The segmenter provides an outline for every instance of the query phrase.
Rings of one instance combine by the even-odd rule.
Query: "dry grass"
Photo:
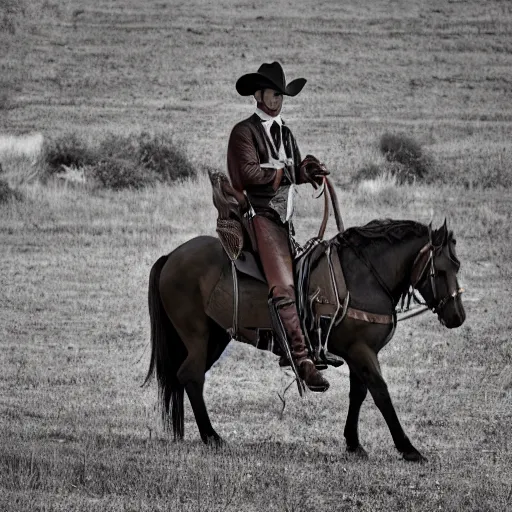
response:
[[[391,179],[338,191],[346,226],[364,223],[376,217],[409,218],[440,225],[445,215],[457,238],[468,320],[459,330],[447,331],[430,314],[401,325],[390,345],[382,353],[382,367],[404,428],[430,461],[421,467],[404,463],[395,451],[383,420],[369,398],[361,414],[361,439],[371,456],[368,461],[353,460],[345,453],[342,431],[348,403],[348,369],[327,370],[332,386],[328,393],[301,400],[289,391],[284,416],[278,395],[290,381],[273,356],[233,343],[207,376],[206,398],[214,426],[229,443],[221,452],[202,447],[187,402],[185,444],[176,446],[160,426],[154,386],[140,389],[148,361],[147,278],[154,260],[194,235],[215,233],[209,183],[204,175],[196,181],[135,191],[96,191],[31,181],[32,153],[0,150],[6,180],[24,194],[24,201],[0,204],[0,368],[0,510],[91,511],[151,510],[214,511],[434,510],[505,511],[511,507],[512,357],[510,307],[511,189],[487,189],[482,182],[484,176],[506,183],[511,169],[509,78],[512,51],[510,7],[507,2],[407,2],[303,2],[277,5],[260,2],[209,2],[198,0],[177,5],[154,1],[55,3],[39,0],[26,4],[25,21],[0,57],[9,71],[9,94],[0,118],[1,133],[42,133],[45,138],[77,132],[93,142],[108,133],[168,132],[195,163],[224,168],[226,143],[232,125],[251,111],[251,101],[238,97],[232,85],[239,75],[253,70],[264,60],[281,59],[290,78],[305,75],[309,80],[303,94],[286,102],[284,113],[304,153],[311,152],[326,162],[336,182],[342,186],[362,165],[383,163],[377,143],[384,132],[403,132],[416,139],[461,186],[395,187]],[[311,200],[312,190],[302,187],[297,223],[299,241],[317,233],[322,202]]]
[[[38,175],[38,163],[43,145],[43,135],[40,133],[32,133],[25,135],[18,136],[10,135],[0,135],[0,163],[2,170],[2,177],[8,181],[11,185],[16,186],[28,181],[34,180]]]
[[[41,151],[43,143],[43,135],[40,133],[34,133],[20,136],[8,135],[0,135],[0,154],[3,157],[19,157],[23,156],[35,158]]]
[[[511,327],[500,282],[511,277],[496,261],[493,251],[506,251],[506,240],[486,242],[491,229],[507,237],[511,215],[504,197],[491,193],[402,188],[408,202],[389,203],[385,188],[372,190],[373,203],[364,198],[368,191],[339,191],[347,226],[384,215],[428,221],[429,209],[438,211],[437,224],[445,213],[458,238],[468,319],[461,329],[447,332],[429,315],[400,326],[394,340],[382,355],[382,363],[398,412],[409,435],[431,461],[425,466],[410,466],[398,458],[382,418],[369,398],[361,417],[361,437],[371,456],[368,462],[351,459],[344,451],[342,427],[348,404],[348,369],[327,371],[333,387],[326,394],[301,400],[289,391],[284,416],[278,395],[291,379],[279,369],[274,357],[240,345],[232,345],[207,377],[206,398],[215,426],[228,442],[228,448],[218,452],[201,446],[190,408],[186,408],[186,443],[177,446],[161,428],[154,387],[140,389],[148,360],[148,328],[145,296],[149,269],[156,258],[194,235],[215,232],[208,179],[204,175],[196,181],[140,191],[90,193],[61,186],[24,185],[27,206],[1,205],[4,265],[0,273],[4,294],[1,305],[5,321],[0,327],[4,438],[0,453],[1,506],[14,510],[168,510],[342,510],[356,507],[362,510],[505,510],[508,505],[510,450],[507,425],[510,420],[511,347],[506,334]],[[297,222],[300,240],[315,234],[321,202],[306,201],[313,191],[303,186]],[[484,295],[493,289],[492,306]]]

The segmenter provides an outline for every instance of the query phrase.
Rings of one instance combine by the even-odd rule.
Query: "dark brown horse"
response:
[[[217,304],[211,305],[212,291],[222,285],[224,290],[232,290],[230,262],[217,238],[202,236],[188,241],[169,254],[158,259],[151,270],[149,282],[149,310],[151,322],[152,355],[146,382],[156,372],[165,421],[171,420],[175,438],[182,438],[184,433],[183,408],[184,390],[188,395],[202,439],[205,443],[222,441],[211,424],[203,397],[205,374],[220,356],[230,341],[227,330],[232,326],[233,294],[216,295]],[[350,293],[350,306],[373,313],[393,315],[398,302],[412,283],[445,327],[454,328],[463,324],[465,316],[456,275],[460,265],[455,252],[455,240],[445,224],[434,232],[424,225],[411,221],[373,221],[365,226],[351,228],[334,238]],[[404,432],[397,416],[381,372],[377,355],[393,335],[395,324],[372,323],[346,316],[331,333],[327,349],[345,360],[350,370],[350,403],[344,433],[348,451],[366,455],[359,441],[358,432],[359,412],[368,390],[385,419],[397,448],[406,460],[422,460],[423,456],[412,444]],[[268,317],[266,285],[251,278],[240,279],[240,325],[266,327]]]

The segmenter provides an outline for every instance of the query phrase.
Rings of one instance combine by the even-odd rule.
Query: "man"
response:
[[[295,184],[310,183],[316,188],[328,171],[316,158],[309,155],[302,161],[295,138],[280,116],[284,96],[297,96],[307,81],[301,77],[286,84],[284,72],[279,62],[263,63],[257,72],[244,75],[236,83],[237,92],[243,96],[253,95],[257,103],[255,114],[234,126],[230,136],[227,156],[228,170],[233,187],[240,193],[244,192],[255,213],[252,222],[258,252],[270,291],[270,300],[284,327],[291,350],[291,354],[299,375],[312,391],[326,391],[330,384],[317,369],[308,354],[296,306],[292,252],[290,241],[291,219],[293,211],[293,190]]]

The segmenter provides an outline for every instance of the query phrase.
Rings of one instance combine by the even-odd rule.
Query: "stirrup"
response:
[[[328,363],[317,359],[312,359],[314,363],[317,370],[322,371],[327,369],[328,367]],[[285,355],[281,355],[280,359],[279,360],[279,366],[282,367],[289,367],[290,363],[288,359]],[[342,363],[340,364],[343,364],[343,360]]]

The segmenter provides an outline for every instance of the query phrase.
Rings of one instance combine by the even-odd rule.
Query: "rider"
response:
[[[244,192],[255,214],[251,220],[257,248],[270,291],[270,300],[283,325],[298,374],[312,391],[326,391],[330,384],[317,369],[308,354],[297,310],[296,303],[290,232],[294,234],[291,219],[293,211],[293,190],[295,184],[310,183],[316,188],[328,171],[315,157],[308,155],[302,160],[294,136],[280,116],[284,95],[295,96],[301,91],[307,81],[303,77],[286,84],[284,72],[279,62],[263,63],[256,73],[244,74],[236,83],[237,92],[243,96],[253,95],[257,103],[255,114],[234,126],[229,139],[227,157],[228,170],[233,187],[239,192]]]

